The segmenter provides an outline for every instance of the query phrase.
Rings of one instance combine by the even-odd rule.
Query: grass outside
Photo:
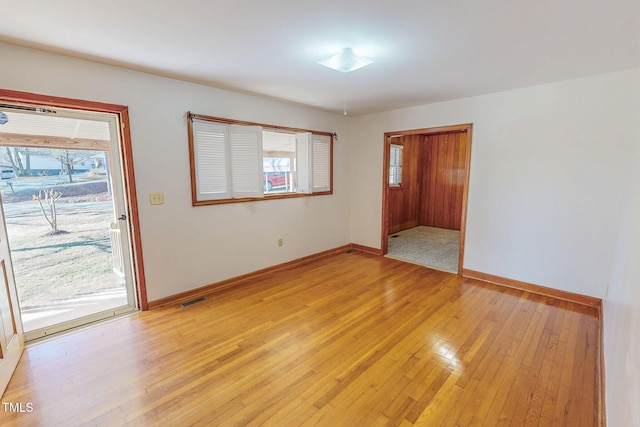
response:
[[[81,185],[68,186],[64,189],[67,195],[58,200],[58,228],[68,234],[46,235],[51,229],[43,217],[38,202],[31,200],[26,200],[18,194],[8,194],[3,190],[5,216],[20,304],[23,309],[45,305],[54,301],[68,299],[75,296],[93,293],[100,290],[124,286],[123,280],[112,271],[111,248],[109,233],[109,226],[113,219],[113,206],[110,195],[106,191],[94,192],[106,187],[105,181]]]

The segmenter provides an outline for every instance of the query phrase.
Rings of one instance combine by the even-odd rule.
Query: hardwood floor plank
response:
[[[580,319],[576,314],[572,307],[569,307],[569,312],[566,319],[561,336],[561,343],[563,338],[566,339],[567,344],[565,357],[563,365],[563,371],[560,377],[560,381],[554,414],[553,423],[559,425],[570,425],[571,420],[568,417],[569,412],[568,410],[569,402],[573,399],[572,395],[573,391],[571,387],[572,378],[575,374],[574,367],[576,360],[576,354],[578,343],[578,327]]]
[[[553,359],[552,346],[550,346],[550,341],[552,333],[552,326],[555,321],[557,310],[549,310],[549,312],[544,314],[544,327],[538,339],[534,354],[529,358],[525,359],[527,369],[522,371],[524,382],[523,388],[527,391],[527,395],[520,399],[511,419],[511,425],[537,425],[540,413],[540,408],[542,401],[542,384],[546,379],[542,373],[544,363]],[[536,387],[539,381],[541,385],[540,389]],[[529,423],[527,423],[527,416],[529,416]]]
[[[494,360],[494,366],[497,362],[500,368],[496,371],[490,369],[486,374],[492,378],[490,386],[483,390],[483,394],[477,406],[467,413],[467,417],[472,414],[471,424],[479,424],[490,425],[498,422],[501,418],[502,408],[512,392],[512,386],[521,368],[525,354],[528,350],[528,345],[539,329],[535,329],[536,323],[527,322],[526,318],[530,315],[532,307],[536,304],[535,300],[530,300],[515,313],[511,328],[507,329],[498,343],[498,350]],[[487,381],[489,377],[484,377],[483,380]]]
[[[564,311],[553,311],[546,323],[553,322],[553,324],[545,328],[545,332],[549,333],[549,339],[546,347],[541,356],[543,359],[541,367],[538,373],[535,373],[535,385],[531,395],[530,402],[525,418],[524,425],[537,425],[542,418],[543,405],[548,393],[553,390],[553,386],[550,387],[550,383],[551,373],[554,367],[554,362],[558,360],[556,356],[559,348],[559,334],[552,332],[560,329],[564,316]]]
[[[585,368],[583,369],[582,376],[583,381],[581,387],[583,391],[582,402],[579,412],[581,416],[581,425],[597,424],[598,418],[597,408],[598,408],[597,390],[598,386],[598,375],[588,375],[589,372],[596,372],[596,367],[597,361],[590,357],[593,347],[598,347],[596,340],[598,339],[597,325],[594,320],[587,317],[586,319],[583,339],[584,351],[581,355],[584,359]]]
[[[441,368],[437,360],[444,355],[439,352],[425,349],[426,345],[422,345],[419,349],[406,352],[410,357],[406,360],[411,369],[408,373],[401,377],[402,383],[402,391],[392,399],[383,411],[392,420],[400,422],[402,418],[407,416],[417,402],[414,398],[409,397],[410,394],[415,393],[416,385],[425,382],[421,381],[408,382],[409,378],[414,378],[415,374],[411,372],[415,367],[424,366],[426,360],[432,362],[431,369],[427,372],[432,372],[434,367]],[[463,342],[459,349],[455,354],[455,358],[449,356],[454,364],[460,362],[455,360],[464,361],[471,354],[477,351],[478,343],[482,344],[488,333],[487,325],[479,321],[484,312],[477,310],[478,316],[465,316],[459,318],[458,308],[451,304],[446,313],[442,313],[441,317],[445,319],[457,319],[453,323],[458,326],[456,333],[451,335],[451,342]],[[434,325],[425,325],[427,329],[423,332],[419,330],[415,331],[419,334],[429,331],[434,331],[443,326],[444,321]],[[475,297],[470,303],[477,304],[484,299],[481,291],[475,294],[470,292],[469,297]],[[407,343],[422,342],[418,337],[408,336]],[[403,350],[408,347],[401,347],[398,349]],[[477,328],[473,328],[474,324],[478,324]],[[461,318],[465,322],[458,322]],[[484,301],[488,300],[485,295]]]
[[[554,332],[551,338],[551,342],[556,346],[556,350],[547,381],[547,387],[541,409],[539,421],[539,425],[552,425],[554,410],[560,386],[560,380],[564,367],[564,363],[567,350],[567,341],[566,336],[568,329],[563,327],[566,321],[567,303],[564,301],[559,301],[559,307],[563,308],[562,313],[557,317]]]
[[[208,295],[207,301],[185,308],[168,306],[122,318],[28,346],[1,402],[33,403],[33,413],[0,413],[0,425],[117,425],[140,426],[228,425],[427,426],[506,425],[598,425],[597,391],[599,338],[597,310],[360,252],[339,254],[268,275]]]
[[[518,425],[510,423],[514,416],[522,399],[528,401],[528,390],[524,387],[535,352],[539,345],[540,340],[544,340],[543,333],[546,319],[545,315],[535,310],[536,304],[529,307],[530,311],[525,312],[530,319],[521,341],[512,342],[515,354],[510,364],[511,368],[508,374],[504,376],[502,384],[492,406],[489,410],[485,421],[486,425]],[[531,301],[536,303],[544,297],[531,296]]]

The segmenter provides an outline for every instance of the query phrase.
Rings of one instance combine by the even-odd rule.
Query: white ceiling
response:
[[[273,97],[341,113],[345,100],[350,116],[453,99],[632,68],[640,67],[640,0],[271,0],[267,2],[256,0],[114,0],[102,1],[76,0],[0,0],[0,41],[38,48],[205,84]],[[372,65],[348,74],[342,74],[319,65],[317,61],[336,53],[345,46],[375,61]]]

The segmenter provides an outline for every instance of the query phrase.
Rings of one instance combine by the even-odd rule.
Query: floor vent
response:
[[[389,237],[395,238],[399,237],[399,236],[397,233],[396,235],[392,235]]]
[[[207,298],[205,297],[202,297],[195,299],[181,304],[181,307],[185,308],[189,306],[203,302],[207,300]]]
[[[349,249],[348,249],[344,252],[348,254],[351,253],[357,252],[357,249],[351,248]]]

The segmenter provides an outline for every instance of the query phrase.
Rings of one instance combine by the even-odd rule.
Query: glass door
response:
[[[0,396],[2,396],[17,365],[24,347],[24,338],[18,308],[17,294],[13,274],[12,265],[7,236],[1,209],[0,210]],[[0,206],[2,204],[0,196]]]
[[[25,107],[7,108],[3,106],[1,110],[8,119],[0,127],[0,165],[2,169],[1,190],[4,202],[5,219],[13,262],[21,317],[27,341],[35,339],[78,326],[132,311],[137,308],[132,271],[129,218],[124,195],[124,176],[120,160],[120,134],[117,118],[114,114],[83,112],[73,110]]]

